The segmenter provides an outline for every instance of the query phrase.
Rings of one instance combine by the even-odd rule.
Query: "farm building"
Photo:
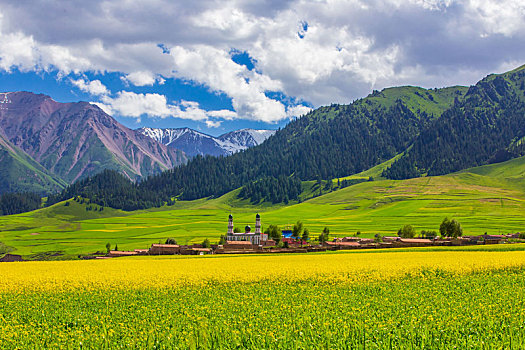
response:
[[[138,253],[134,251],[119,251],[111,250],[108,255],[110,257],[118,257],[131,256],[138,255]]]
[[[149,250],[149,254],[152,255],[166,255],[179,254],[181,249],[179,245],[169,244],[152,244],[152,245]]]
[[[230,241],[228,240],[222,247],[226,250],[251,250],[257,248],[249,241]]]

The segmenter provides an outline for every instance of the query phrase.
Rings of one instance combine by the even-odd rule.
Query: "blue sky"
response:
[[[231,99],[225,94],[210,92],[207,87],[178,79],[169,78],[162,84],[156,84],[152,86],[134,86],[126,83],[121,79],[124,75],[117,73],[96,74],[88,72],[81,75],[71,74],[67,76],[60,76],[58,71],[21,72],[17,70],[9,72],[0,72],[0,85],[3,91],[29,91],[48,95],[59,102],[95,101],[93,95],[76,87],[71,81],[82,77],[91,80],[98,80],[112,91],[120,91],[124,89],[140,94],[155,93],[167,96],[169,103],[184,100],[194,100],[199,101],[200,107],[207,110],[232,109]],[[133,129],[141,127],[172,128],[187,127],[204,132],[211,135],[218,136],[229,131],[244,128],[267,129],[275,129],[286,126],[288,119],[269,124],[264,122],[239,119],[235,120],[224,120],[219,127],[208,127],[204,122],[172,117],[168,118],[150,117],[143,115],[139,118],[123,116],[118,113],[111,113],[119,122]],[[287,101],[287,97],[282,97],[283,104]]]
[[[0,9],[0,83],[3,91],[25,90],[47,94],[59,102],[84,100],[95,103],[128,127],[189,127],[214,135],[241,128],[275,129],[319,106],[334,103],[347,103],[367,95],[371,90],[400,85],[416,85],[429,88],[453,85],[470,85],[489,73],[506,71],[525,63],[525,3],[517,0],[336,0],[304,1],[296,0],[264,1],[224,0],[132,2],[121,0],[106,0],[55,2],[36,0],[29,2],[5,0]]]

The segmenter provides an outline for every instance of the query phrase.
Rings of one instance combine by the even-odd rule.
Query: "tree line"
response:
[[[383,176],[393,179],[403,179],[417,177],[423,175],[442,175],[470,167],[503,161],[520,156],[525,155],[525,148],[522,141],[525,136],[525,93],[524,89],[525,79],[525,69],[500,76],[486,78],[470,88],[463,100],[457,100],[452,108],[444,112],[440,118],[432,122],[429,127],[423,130],[415,140],[411,148],[399,159],[383,172]]]
[[[455,238],[463,236],[463,230],[460,223],[455,219],[450,219],[447,217],[443,219],[443,220],[439,228],[439,232],[442,237],[448,237]],[[398,230],[397,235],[402,238],[413,238],[417,236],[416,231],[412,225],[405,225]],[[437,237],[437,232],[433,230],[422,230],[420,234],[420,238],[429,238],[431,239]]]
[[[0,215],[9,215],[21,213],[34,210],[41,208],[42,204],[42,200],[39,194],[28,192],[23,193],[5,193],[0,196]]]

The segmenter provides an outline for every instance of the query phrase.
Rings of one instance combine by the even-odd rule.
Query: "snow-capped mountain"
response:
[[[277,131],[273,130],[265,130],[245,129],[241,129],[224,134],[218,137],[219,140],[235,145],[245,147],[241,149],[243,149],[255,146],[260,144],[265,141],[269,137],[271,136]]]
[[[147,136],[166,145],[183,151],[189,157],[199,155],[225,156],[247,148],[258,145],[275,133],[275,130],[263,130],[245,129],[229,132],[218,137],[214,137],[189,128],[172,128],[168,129],[150,128],[141,128],[137,130]]]

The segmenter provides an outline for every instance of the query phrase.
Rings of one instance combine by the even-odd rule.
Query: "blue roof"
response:
[[[282,237],[286,238],[290,238],[291,237],[293,233],[292,230],[282,230]]]

